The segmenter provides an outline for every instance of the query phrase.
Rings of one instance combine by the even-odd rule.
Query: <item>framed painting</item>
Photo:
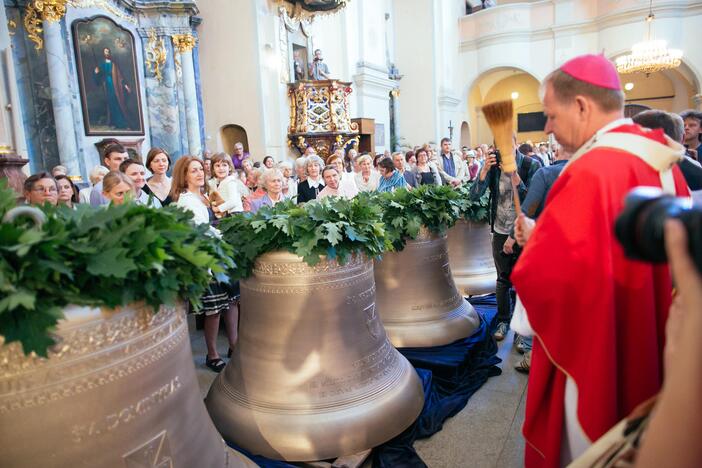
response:
[[[131,32],[121,27],[105,15],[73,21],[72,27],[84,123],[86,135],[144,135],[143,116],[134,38]]]

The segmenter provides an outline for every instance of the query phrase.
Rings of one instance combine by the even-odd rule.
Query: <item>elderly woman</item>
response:
[[[237,301],[238,293],[238,284],[219,283],[213,278],[206,292],[200,299],[203,306],[199,313],[205,315],[204,330],[207,353],[205,359],[205,365],[214,372],[221,372],[225,366],[225,362],[221,359],[216,346],[219,327],[220,315],[225,313],[226,330],[229,341],[230,354],[236,343],[237,337],[238,311]],[[210,224],[212,217],[206,192],[205,166],[203,161],[193,156],[183,156],[176,162],[173,172],[173,181],[170,195],[176,206],[180,207],[193,213],[193,223],[198,224]],[[217,233],[215,229],[211,228],[212,232]]]
[[[320,199],[329,196],[337,196],[349,199],[353,198],[358,192],[354,184],[351,188],[342,186],[338,168],[336,165],[327,165],[323,170],[322,175],[326,185],[324,189],[319,193],[318,198]]]
[[[217,192],[223,201],[213,209],[216,213],[224,215],[230,213],[243,211],[242,196],[239,187],[239,178],[234,173],[234,167],[231,158],[228,154],[222,152],[215,154],[212,158],[212,172],[213,176],[208,182],[210,193]]]
[[[358,192],[358,188],[356,185],[354,174],[345,170],[343,157],[335,153],[327,158],[327,165],[334,165],[337,169],[340,180],[340,184],[341,190],[345,193],[353,194],[354,197]]]
[[[147,155],[145,166],[153,175],[147,179],[147,184],[143,187],[143,191],[150,195],[152,194],[164,207],[172,201],[168,198],[171,188],[171,179],[167,174],[171,165],[171,161],[170,157],[166,151],[160,148],[155,147],[150,150]]]
[[[409,150],[405,155],[405,161],[409,169],[407,170],[411,171],[416,166],[417,162],[415,151],[411,150]]]
[[[244,198],[243,203],[243,207],[244,211],[251,211],[251,202],[258,199],[263,197],[266,193],[266,192],[262,184],[261,177],[263,173],[263,169],[254,169],[249,175],[247,181],[247,185],[252,191],[250,195]]]
[[[359,190],[368,192],[377,190],[380,177],[379,173],[372,168],[373,162],[369,154],[364,154],[358,158],[358,165],[361,171],[355,175],[355,179],[356,185]]]
[[[127,159],[119,165],[119,170],[130,178],[134,184],[135,194],[135,200],[137,204],[139,204],[156,208],[161,208],[162,206],[159,200],[154,195],[150,195],[145,191],[143,189],[146,184],[146,170],[141,162],[133,159]]]
[[[24,196],[26,203],[32,205],[43,205],[48,202],[51,205],[57,205],[59,192],[58,184],[52,175],[46,172],[40,172],[29,177],[25,180],[23,188]]]
[[[417,182],[417,185],[442,185],[441,177],[436,164],[429,161],[428,150],[423,147],[418,149],[416,153],[417,163],[412,172]]]
[[[101,182],[105,175],[109,172],[108,168],[102,165],[97,165],[92,168],[89,175],[90,186],[80,189],[79,194],[79,203],[83,203],[87,204],[90,203],[90,194],[94,186],[100,182]]]
[[[133,181],[122,172],[110,171],[103,179],[102,194],[112,205],[120,205],[135,198],[135,189]]]
[[[68,176],[60,174],[55,177],[59,189],[58,200],[58,205],[65,205],[71,208],[75,208],[75,206],[78,202],[78,190]]]
[[[298,193],[297,202],[302,203],[316,199],[318,194],[324,187],[321,171],[324,166],[323,160],[318,155],[311,155],[306,158],[306,179],[298,185]]]
[[[250,212],[255,213],[264,206],[268,206],[271,207],[285,199],[282,193],[283,179],[283,175],[281,171],[275,168],[270,169],[266,169],[261,176],[260,183],[265,189],[265,194],[260,198],[250,201]]]
[[[283,188],[282,192],[285,198],[292,198],[297,196],[297,188],[298,184],[293,175],[293,165],[288,161],[283,161],[278,164],[278,169],[282,172],[283,176]]]
[[[302,156],[297,158],[294,162],[294,169],[295,173],[294,178],[298,184],[302,182],[306,179],[306,169],[307,158],[304,156]]]

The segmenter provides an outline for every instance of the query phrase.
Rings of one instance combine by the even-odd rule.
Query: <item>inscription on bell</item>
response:
[[[173,468],[174,465],[172,460],[166,430],[165,430],[133,451],[124,455],[125,466],[128,468]]]
[[[160,387],[135,403],[121,409],[113,413],[109,414],[102,419],[85,424],[74,425],[71,430],[74,442],[79,443],[84,441],[87,437],[100,435],[114,430],[121,425],[128,423],[152,410],[154,406],[162,403],[179,390],[182,386],[178,376],[177,376],[168,383]]]

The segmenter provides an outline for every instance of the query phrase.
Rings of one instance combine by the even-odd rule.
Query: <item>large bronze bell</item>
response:
[[[241,282],[241,312],[239,341],[229,364],[214,382],[206,399],[206,405],[215,424],[226,439],[251,452],[271,458],[293,461],[321,460],[351,454],[379,445],[400,433],[414,421],[423,407],[423,390],[417,374],[406,359],[390,344],[376,312],[373,263],[364,256],[357,256],[341,267],[336,261],[323,260],[312,268],[299,257],[287,252],[273,252],[258,257],[252,276]]]
[[[449,263],[446,235],[437,235],[422,227],[418,238],[407,241],[404,251],[385,253],[381,260],[375,262],[378,310],[390,341],[397,347],[427,347],[443,345],[471,335],[479,325],[479,318],[472,306],[464,299],[455,286]]]
[[[4,467],[113,467],[118,468],[156,467],[183,468],[204,467],[211,468],[255,466],[251,461],[227,448],[208,416],[202,401],[195,372],[183,307],[163,308],[156,314],[142,306],[112,310],[72,307],[66,308],[66,318],[57,326],[58,343],[47,360],[33,355],[25,356],[17,342],[0,346],[0,463]]]
[[[495,291],[497,277],[492,252],[490,225],[486,223],[477,223],[465,220],[460,220],[448,232],[448,245],[450,265],[454,280],[459,291],[464,295],[476,295],[494,293]]]

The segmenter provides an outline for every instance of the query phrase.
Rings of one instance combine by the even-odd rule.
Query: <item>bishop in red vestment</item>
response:
[[[661,130],[646,130],[623,118],[623,94],[614,65],[601,55],[588,55],[572,59],[545,79],[544,109],[548,120],[546,128],[574,156],[549,193],[545,208],[512,275],[512,280],[523,304],[535,337],[528,388],[524,434],[527,443],[525,461],[527,468],[564,466],[583,449],[569,445],[568,431],[574,429],[587,444],[597,439],[640,404],[658,392],[662,382],[664,329],[671,298],[671,277],[667,266],[628,260],[614,235],[614,221],[622,209],[625,195],[636,186],[658,186],[685,197],[690,194],[681,173],[674,164],[681,156],[682,147],[666,138]],[[571,413],[566,402],[566,386],[571,389]]]

